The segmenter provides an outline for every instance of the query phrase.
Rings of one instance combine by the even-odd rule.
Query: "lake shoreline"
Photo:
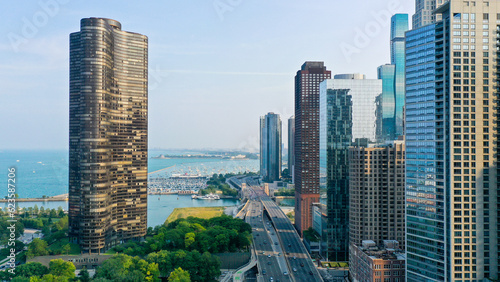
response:
[[[16,197],[15,202],[40,202],[59,201],[68,201],[69,199],[69,194],[67,193],[59,195],[43,198],[17,198]],[[0,203],[5,203],[10,202],[8,201],[13,199],[11,199],[0,199]]]

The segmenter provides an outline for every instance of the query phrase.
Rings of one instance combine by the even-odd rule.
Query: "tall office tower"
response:
[[[295,116],[293,116],[289,118],[288,123],[288,167],[289,173],[292,179],[292,183],[295,183],[294,171],[295,159],[295,153],[294,155],[295,147],[294,143],[295,139]]]
[[[366,76],[361,74],[336,74],[333,79],[328,79],[320,85],[320,89],[324,92],[328,89],[348,89],[352,99],[352,123],[352,142],[356,139],[367,139],[371,142],[375,142],[376,138],[376,112],[377,108],[376,101],[377,97],[383,92],[383,85],[382,80],[376,79],[366,79]]]
[[[331,78],[331,71],[326,70],[323,62],[305,62],[295,76],[295,166],[294,170],[295,180],[295,225],[300,235],[305,230],[312,226],[312,204],[319,201],[319,83],[326,79]]]
[[[500,9],[499,1],[470,1],[452,0],[435,11],[443,17],[441,21],[406,32],[406,172],[407,276],[409,281],[481,281],[486,278],[498,279],[499,268],[498,192],[496,154],[497,130],[495,126],[497,111],[494,104],[498,100],[493,78],[496,74],[498,16]]]
[[[403,111],[405,95],[405,58],[404,54],[405,50],[404,43],[405,32],[408,31],[408,14],[396,14],[391,19],[391,38],[390,42],[391,50],[391,64],[383,65],[378,68],[378,78],[382,80],[383,84],[383,92],[377,99],[377,117],[378,121],[377,134],[377,139],[381,141],[386,140],[394,140],[403,135]]]
[[[121,24],[115,20],[99,18],[83,18],[81,22],[81,31],[70,34],[70,93],[69,182],[69,234],[71,241],[78,243],[83,253],[100,253],[125,240],[140,238],[146,236],[147,222],[147,148],[148,124],[147,113],[148,89],[148,40],[146,36],[121,30]]]
[[[382,82],[382,93],[376,99],[376,137],[378,141],[390,140],[394,139],[396,135],[395,130],[395,91],[394,87],[395,83],[395,65],[387,64],[378,67],[377,71],[378,77]]]
[[[320,205],[326,207],[326,228],[322,228],[320,250],[321,255],[328,261],[348,261],[348,237],[349,229],[348,222],[349,196],[348,192],[349,188],[348,172],[349,170],[348,153],[352,140],[353,115],[352,110],[352,96],[349,94],[350,90],[342,88],[338,89],[328,89],[324,87],[327,83],[327,81],[321,83],[320,90],[320,182],[321,194]]]
[[[260,136],[260,146],[261,156],[260,154],[261,163],[260,172],[264,182],[268,182],[279,181],[281,176],[282,158],[282,124],[279,114],[269,113],[267,115],[260,118],[261,129]]]
[[[378,245],[382,245],[384,240],[398,240],[400,248],[404,249],[405,241],[405,207],[404,182],[405,167],[404,156],[405,152],[404,141],[393,141],[385,144],[364,146],[353,145],[349,150],[349,234],[350,250],[353,245],[361,246],[363,240],[374,240]]]
[[[347,261],[349,250],[349,166],[348,158],[349,148],[354,140],[375,141],[375,99],[382,91],[382,81],[365,79],[365,75],[353,74],[344,74],[342,75],[335,75],[334,79],[327,79],[320,84],[320,152],[319,156],[320,172],[320,204],[326,205],[327,221],[327,228],[322,230],[321,255],[331,261]],[[327,246],[326,251],[323,246]]]
[[[416,12],[412,18],[412,28],[415,29],[435,22],[441,20],[441,14],[434,14],[433,11],[449,0],[416,0]]]

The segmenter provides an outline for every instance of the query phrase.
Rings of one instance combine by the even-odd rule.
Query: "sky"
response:
[[[280,114],[283,125],[283,141],[287,147],[287,119],[294,114],[294,76],[305,61],[323,61],[332,74],[347,73],[364,73],[369,78],[376,78],[377,67],[390,62],[390,15],[398,13],[413,14],[415,2],[411,0],[324,0],[320,1],[278,0],[224,0],[110,1],[40,0],[36,1],[7,1],[2,4],[3,14],[0,20],[0,150],[19,149],[68,149],[69,99],[69,33],[80,31],[80,18],[95,17],[111,18],[121,22],[123,30],[145,34],[149,39],[149,148],[188,149],[232,149],[257,151],[259,138],[259,117],[271,112]]]

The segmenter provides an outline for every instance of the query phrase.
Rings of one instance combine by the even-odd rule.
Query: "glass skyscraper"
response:
[[[486,278],[498,279],[499,268],[498,223],[499,218],[498,209],[499,205],[495,148],[497,130],[494,126],[496,95],[492,80],[497,63],[492,59],[497,49],[497,20],[500,8],[498,1],[480,1],[475,2],[452,0],[434,11],[443,19],[406,32],[406,226],[407,281],[482,281]]]
[[[295,117],[293,116],[288,119],[288,167],[289,175],[290,175],[292,179],[292,183],[294,183],[294,179],[295,179],[294,175],[295,155],[294,150],[295,152],[295,144],[294,146],[295,138]]]
[[[383,65],[378,68],[378,78],[383,81],[383,91],[381,95],[377,100],[377,124],[380,128],[377,128],[377,139],[382,141],[385,140],[392,140],[396,139],[403,134],[403,110],[405,98],[405,50],[404,43],[405,33],[408,29],[408,14],[396,14],[391,19],[391,36],[390,40],[391,64]]]
[[[355,139],[375,140],[375,120],[376,98],[382,91],[382,82],[378,80],[371,80],[365,79],[364,75],[354,74],[346,74],[342,75],[335,75],[334,79],[327,79],[320,84],[320,143],[319,165],[320,173],[320,203],[326,206],[327,222],[327,228],[322,230],[321,255],[331,261],[348,261],[349,257],[349,158],[349,147]]]
[[[321,239],[322,243],[321,255],[328,261],[348,261],[348,247],[349,229],[348,225],[349,219],[348,213],[349,209],[349,187],[348,183],[349,167],[348,161],[349,147],[352,141],[352,97],[349,93],[350,89],[336,89],[321,87],[320,98],[320,185],[321,191],[320,198],[320,202],[326,206],[327,221],[327,225],[326,229],[322,229]],[[322,86],[327,83],[323,81]]]
[[[395,108],[396,101],[395,100],[396,95],[395,92],[395,65],[387,64],[379,67],[377,70],[378,77],[382,82],[382,93],[377,98],[377,109],[376,113],[377,119],[376,132],[378,140],[390,140],[394,139],[396,135]]]
[[[282,156],[282,124],[279,114],[269,113],[267,115],[260,118],[260,172],[264,182],[268,182],[279,181],[281,176]]]
[[[138,239],[146,235],[147,219],[148,107],[148,40],[146,36],[136,33],[122,31],[120,22],[114,20],[101,18],[83,18],[81,22],[81,31],[70,34],[69,163],[69,236],[71,241],[79,244],[83,253],[100,253],[124,241],[131,239]]]

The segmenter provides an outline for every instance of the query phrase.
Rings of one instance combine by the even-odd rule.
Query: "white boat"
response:
[[[220,196],[219,195],[213,194],[212,193],[204,196],[192,195],[192,199],[209,200],[219,200],[220,198]]]

